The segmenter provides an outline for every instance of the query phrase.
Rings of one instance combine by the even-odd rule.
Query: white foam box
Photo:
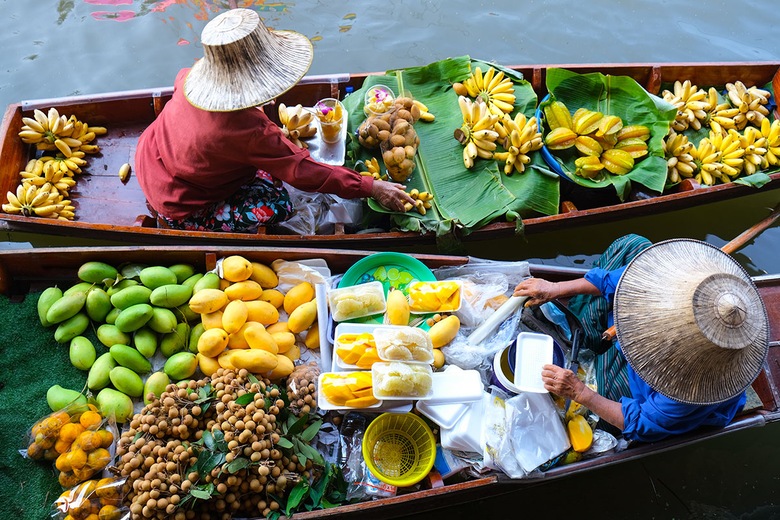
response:
[[[554,342],[551,336],[544,334],[528,332],[520,332],[517,338],[514,377],[514,384],[519,390],[524,392],[547,393],[542,380],[541,372],[544,365],[553,363]]]

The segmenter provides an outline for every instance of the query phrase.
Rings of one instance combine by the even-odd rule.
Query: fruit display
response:
[[[536,117],[526,118],[525,114],[519,113],[513,118],[506,114],[496,123],[495,128],[499,135],[499,141],[506,151],[502,152],[494,152],[493,158],[504,162],[504,173],[509,176],[515,171],[522,173],[525,169],[525,165],[531,162],[529,153],[541,149],[543,143],[541,134]]]
[[[372,373],[368,371],[353,371],[351,372],[332,372],[321,374],[319,390],[331,405],[340,407],[363,408],[374,406],[380,402],[374,397],[373,390]]]
[[[432,387],[432,370],[429,364],[418,364],[393,361],[375,363],[372,367],[373,388],[374,396],[381,399],[389,398],[393,399],[406,398],[424,398],[428,396]]]
[[[433,362],[433,346],[428,332],[420,328],[407,326],[396,326],[394,327],[377,327],[373,332],[377,353],[382,360],[389,361],[413,361],[427,363]]]
[[[450,312],[458,310],[460,303],[461,286],[459,282],[444,280],[443,281],[425,282],[420,281],[411,283],[408,288],[408,292],[410,303],[410,311],[420,313],[427,313]]]
[[[280,103],[278,109],[279,120],[282,126],[282,132],[287,137],[297,146],[301,148],[309,148],[304,139],[312,137],[316,134],[317,130],[312,113],[299,104],[293,107],[288,107],[284,103]]]
[[[328,291],[328,301],[333,320],[339,322],[354,319],[369,315],[383,313],[386,309],[386,299],[381,282],[370,282],[354,286],[335,289]]]
[[[650,129],[642,125],[625,125],[622,119],[615,115],[606,115],[600,112],[579,107],[573,114],[564,103],[556,100],[544,107],[545,119],[550,130],[543,139],[545,144],[549,150],[563,150],[575,148],[579,156],[575,161],[575,175],[590,179],[600,179],[606,173],[617,175],[624,175],[631,171],[636,163],[648,154],[647,142],[650,137]]]
[[[15,192],[9,191],[6,195],[8,202],[2,205],[3,211],[10,214],[69,220],[75,219],[75,207],[69,199],[69,190],[76,184],[75,175],[82,173],[82,167],[87,166],[86,155],[100,152],[98,145],[92,143],[98,135],[104,135],[107,131],[105,127],[91,126],[73,116],[67,117],[61,114],[53,107],[46,113],[38,109],[34,109],[34,117],[22,117],[23,125],[18,135],[24,143],[33,145],[42,155],[29,161],[20,173],[21,181]]]
[[[461,127],[455,130],[454,136],[464,147],[462,154],[465,167],[469,169],[473,167],[475,158],[491,159],[497,146],[496,142],[500,134],[494,130],[494,126],[498,121],[500,117],[489,110],[488,105],[479,99],[474,101],[464,96],[458,96],[458,102],[463,119]]]

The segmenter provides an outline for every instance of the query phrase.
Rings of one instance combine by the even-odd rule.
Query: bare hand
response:
[[[392,211],[405,212],[404,205],[407,203],[414,204],[414,200],[409,194],[404,191],[407,186],[391,182],[379,180],[375,180],[373,184],[372,192],[371,196],[380,204],[384,207]]]
[[[552,300],[558,297],[556,283],[538,278],[528,278],[519,283],[515,288],[513,294],[515,296],[524,296],[529,297],[525,305],[527,306],[543,304]]]
[[[576,401],[579,394],[583,389],[584,383],[570,370],[559,367],[556,365],[545,364],[543,368],[542,373],[542,379],[545,389],[554,394],[564,398]]]

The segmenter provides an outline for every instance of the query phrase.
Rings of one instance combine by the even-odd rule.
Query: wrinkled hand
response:
[[[577,397],[584,388],[584,383],[570,370],[559,367],[556,365],[545,364],[543,368],[542,373],[542,379],[545,389],[554,394],[562,397],[566,399],[577,401]]]
[[[373,184],[371,197],[384,207],[392,211],[404,212],[404,204],[409,203],[414,204],[414,200],[409,194],[404,191],[407,186],[391,182],[379,180],[375,180]]]
[[[513,294],[515,296],[524,296],[529,297],[525,305],[527,306],[543,304],[554,299],[558,296],[555,283],[539,278],[528,278],[519,283],[515,288]]]

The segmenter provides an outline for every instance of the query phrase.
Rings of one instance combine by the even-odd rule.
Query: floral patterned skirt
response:
[[[259,226],[285,221],[292,215],[293,210],[287,190],[282,185],[277,185],[269,174],[263,171],[258,171],[257,177],[250,183],[243,186],[235,193],[226,199],[213,204],[181,220],[171,219],[162,215],[158,215],[170,228],[186,230],[236,232],[256,232]]]

